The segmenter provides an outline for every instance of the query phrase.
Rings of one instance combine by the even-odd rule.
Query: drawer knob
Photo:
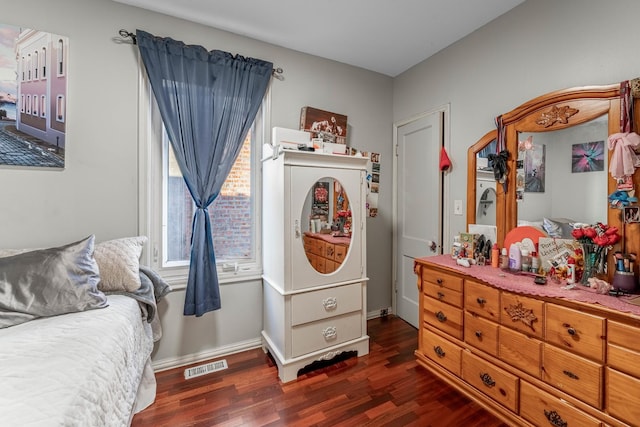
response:
[[[480,377],[484,385],[490,388],[495,386],[495,382],[492,378],[488,373],[482,373],[481,372]]]
[[[570,371],[566,370],[563,370],[563,374],[564,374],[570,378],[575,380],[579,380],[579,377],[575,374]]]
[[[436,281],[437,284],[442,285],[444,281],[442,280],[444,279],[438,278]]]
[[[335,297],[328,297],[322,301],[323,307],[324,305],[325,310],[329,311],[337,308],[337,298]]]
[[[477,338],[481,338],[482,336],[482,331],[478,331],[480,330],[476,331],[475,330],[475,335]]]
[[[447,319],[446,315],[443,312],[439,311],[435,313],[435,315],[438,321],[443,322],[445,322]]]
[[[544,412],[545,416],[551,425],[557,427],[567,427],[568,423],[562,419],[560,415],[555,411],[550,411],[544,410]]]
[[[567,330],[568,334],[572,336],[575,336],[577,332],[576,331],[574,328],[569,327]]]
[[[487,302],[486,301],[484,298],[480,297],[477,298],[477,303],[481,305],[483,305]]]
[[[441,292],[439,292],[437,293],[438,299],[442,300],[445,296],[445,294]]]
[[[323,335],[326,341],[331,340],[336,338],[337,336],[337,332],[336,327],[326,327],[322,332]]]
[[[442,358],[445,357],[445,353],[446,354],[443,349],[439,346],[434,346],[434,351],[438,357]]]

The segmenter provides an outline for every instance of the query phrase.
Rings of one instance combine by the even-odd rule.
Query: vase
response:
[[[588,279],[592,277],[596,277],[598,273],[601,273],[603,268],[602,263],[603,259],[602,255],[604,248],[593,243],[583,243],[583,266],[582,275],[580,282],[582,285],[589,286]]]

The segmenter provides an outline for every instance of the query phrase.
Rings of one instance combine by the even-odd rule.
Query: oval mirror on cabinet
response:
[[[319,179],[309,190],[302,211],[300,222],[303,233],[302,241],[307,259],[314,269],[322,274],[330,274],[339,269],[348,255],[352,231],[352,214],[348,196],[341,183],[336,179],[329,177]]]

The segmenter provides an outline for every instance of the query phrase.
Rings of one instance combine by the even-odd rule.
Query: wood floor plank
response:
[[[183,375],[184,367],[157,373],[157,396],[154,404],[134,417],[132,427],[286,426],[349,427],[373,426],[466,427],[507,427],[503,423],[416,363],[414,353],[417,346],[417,330],[394,315],[368,321],[368,333],[370,337],[370,354],[359,358],[350,358],[299,376],[297,380],[284,384],[279,381],[276,366],[272,359],[259,348],[225,357],[229,368],[185,381]]]

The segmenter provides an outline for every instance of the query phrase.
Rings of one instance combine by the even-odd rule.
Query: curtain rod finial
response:
[[[131,38],[134,45],[137,43],[136,36],[134,33],[122,29],[120,30],[119,31],[119,35],[124,38]]]

